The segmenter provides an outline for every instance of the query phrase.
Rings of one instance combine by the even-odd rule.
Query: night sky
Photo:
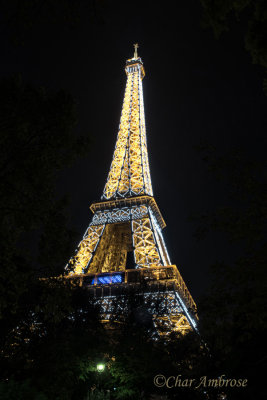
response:
[[[218,185],[202,160],[202,155],[194,147],[204,141],[224,151],[240,146],[253,156],[264,158],[266,111],[266,98],[262,90],[262,70],[257,66],[253,65],[249,54],[245,51],[241,31],[233,27],[231,34],[224,34],[219,40],[215,40],[213,33],[201,27],[201,7],[198,1],[188,0],[184,2],[170,2],[163,8],[163,2],[146,1],[128,4],[120,2],[107,2],[96,20],[85,13],[77,27],[71,30],[64,24],[40,24],[26,37],[24,46],[17,47],[12,44],[7,32],[1,36],[1,77],[21,73],[23,80],[54,90],[64,89],[73,95],[78,104],[79,121],[76,133],[88,134],[92,140],[91,153],[72,167],[62,172],[58,181],[58,194],[68,194],[70,198],[70,225],[82,236],[90,221],[89,204],[100,199],[112,159],[118,129],[126,78],[124,70],[125,61],[133,56],[133,43],[139,42],[139,54],[143,60],[146,73],[143,83],[149,157],[154,195],[167,225],[163,232],[172,263],[177,265],[195,300],[205,291],[209,277],[208,267],[217,260],[222,260],[233,251],[231,247],[221,235],[210,235],[203,241],[198,242],[194,236],[196,224],[189,221],[189,216],[221,206],[226,198],[225,187]],[[63,255],[62,264],[67,263]]]

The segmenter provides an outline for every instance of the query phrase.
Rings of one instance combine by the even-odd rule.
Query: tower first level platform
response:
[[[179,332],[184,334],[193,329],[197,331],[197,324],[196,305],[191,296],[176,266],[172,265],[170,266],[145,268],[135,269],[127,269],[123,271],[93,274],[91,273],[80,275],[69,276],[75,283],[87,288],[91,296],[100,307],[101,320],[104,322],[113,322],[123,323],[131,309],[127,300],[131,296],[140,297],[140,302],[135,300],[135,304],[142,304],[141,311],[150,317],[154,327],[159,335],[167,335],[173,332]]]

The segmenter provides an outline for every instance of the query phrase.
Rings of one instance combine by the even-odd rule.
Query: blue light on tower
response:
[[[111,284],[121,283],[124,281],[123,277],[123,273],[117,273],[115,274],[108,274],[96,276],[93,277],[90,283],[91,285],[98,284],[102,285]]]

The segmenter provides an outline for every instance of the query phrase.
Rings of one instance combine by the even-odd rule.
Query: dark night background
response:
[[[0,0],[0,42],[1,54],[0,77],[0,306],[0,398],[6,400],[154,399],[213,400],[232,398],[246,400],[265,399],[266,344],[267,316],[266,292],[267,228],[266,142],[267,48],[267,3],[263,0],[204,0],[180,2],[147,1],[136,3],[106,0]],[[170,328],[165,319],[167,297],[147,292],[146,280],[126,295],[109,298],[113,307],[110,316],[102,310],[86,284],[78,286],[76,278],[67,280],[63,269],[73,254],[91,219],[90,204],[100,200],[110,167],[118,130],[126,80],[125,61],[133,56],[133,44],[137,41],[146,72],[143,84],[149,159],[154,195],[167,225],[163,233],[172,263],[177,265],[197,305],[199,318],[198,331],[184,332]],[[155,385],[154,377],[160,372],[167,376],[181,376],[196,379],[206,375],[213,380],[223,375],[228,379],[248,379],[246,387],[168,388]],[[104,363],[105,369],[100,373],[97,366]],[[161,326],[155,328],[155,314]]]
[[[191,1],[170,3],[165,8],[161,2],[148,1],[126,7],[124,3],[108,2],[98,8],[95,16],[91,17],[86,12],[77,26],[71,29],[63,23],[47,24],[42,22],[24,38],[24,46],[15,46],[10,42],[9,28],[5,26],[1,38],[1,76],[20,73],[24,81],[56,90],[63,88],[74,96],[78,104],[79,119],[77,132],[89,135],[92,141],[91,150],[86,157],[62,173],[58,182],[58,194],[67,193],[70,198],[70,225],[82,236],[90,220],[89,204],[100,198],[107,177],[116,139],[126,79],[124,71],[125,61],[133,55],[133,43],[139,42],[139,53],[144,63],[146,74],[143,84],[149,156],[154,194],[167,224],[164,234],[172,262],[178,266],[195,299],[205,291],[209,265],[234,251],[222,235],[211,235],[199,243],[194,236],[196,224],[189,221],[190,216],[206,210],[212,210],[223,202],[226,197],[224,188],[216,183],[195,147],[203,141],[226,151],[234,147],[241,147],[258,159],[265,156],[265,116],[266,98],[262,90],[262,72],[260,67],[252,64],[250,55],[244,50],[242,33],[233,26],[233,33],[216,40],[212,32],[201,27],[201,6],[197,1]],[[62,264],[67,261],[62,255]]]

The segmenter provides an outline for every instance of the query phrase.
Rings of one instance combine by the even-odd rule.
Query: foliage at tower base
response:
[[[36,307],[30,312],[33,305],[28,296],[21,298],[21,315],[17,316],[18,324],[6,337],[1,362],[3,382],[0,386],[1,399],[71,399],[100,398],[127,399],[148,399],[153,395],[168,395],[168,398],[178,398],[182,395],[184,399],[195,399],[202,398],[203,390],[198,391],[187,387],[157,387],[154,382],[155,376],[162,374],[167,378],[171,376],[180,376],[190,380],[201,375],[209,363],[210,357],[200,340],[199,335],[193,332],[183,336],[172,335],[168,338],[155,340],[152,334],[151,318],[144,317],[144,313],[140,314],[140,299],[138,304],[129,297],[129,313],[123,324],[117,325],[116,321],[106,327],[99,321],[99,310],[88,294],[86,288],[76,287],[64,280],[52,279],[33,284],[31,288]],[[104,372],[97,372],[98,363],[105,364]]]
[[[154,383],[154,378],[161,373],[165,376],[180,375],[189,379],[193,377],[200,363],[205,357],[199,345],[199,336],[194,334],[172,339],[167,342],[152,340],[148,327],[140,325],[132,315],[124,325],[118,329],[105,330],[102,324],[97,320],[97,312],[89,301],[86,290],[75,288],[73,292],[71,306],[81,311],[79,313],[71,312],[59,321],[41,321],[40,314],[35,332],[31,331],[28,336],[28,342],[23,345],[19,344],[18,351],[14,352],[6,365],[9,369],[7,375],[14,377],[0,385],[3,399],[17,398],[42,399],[82,399],[88,398],[139,399],[148,399],[153,395],[168,395],[168,398],[177,398],[181,396],[186,399],[201,398],[201,394],[182,387],[177,389],[157,388]],[[96,367],[99,363],[104,364],[106,369],[102,372],[98,372]],[[40,331],[47,331],[41,335]]]
[[[141,297],[137,302],[129,297],[129,313],[123,324],[117,325],[116,321],[106,326],[100,323],[99,310],[88,294],[86,288],[76,287],[62,279],[47,279],[31,284],[32,300],[27,296],[21,298],[20,315],[17,311],[17,326],[6,335],[1,357],[2,379],[0,386],[1,399],[74,399],[97,398],[130,399],[148,399],[153,395],[168,395],[168,398],[179,398],[182,394],[185,399],[201,398],[202,391],[196,391],[186,387],[173,388],[157,387],[154,383],[155,376],[162,374],[166,377],[180,375],[189,379],[202,374],[203,367],[208,365],[210,357],[200,341],[199,335],[193,332],[185,336],[172,335],[168,338],[155,340],[152,333],[153,329],[150,318],[144,312],[140,313]],[[100,363],[105,365],[104,372],[98,372],[96,367]],[[149,303],[146,297],[147,308]]]
[[[79,390],[85,380],[90,378],[91,359],[95,361],[99,353],[100,344],[104,347],[104,340],[103,329],[98,320],[97,310],[82,291],[77,288],[74,289],[60,282],[44,282],[31,286],[36,306],[34,307],[28,296],[22,300],[21,310],[24,314],[19,316],[17,327],[7,334],[1,362],[3,382],[1,388],[4,393],[15,389],[14,395],[18,398],[17,388],[21,387],[20,392],[28,392],[30,387],[33,394],[27,397],[22,397],[26,395],[20,394],[21,398],[36,398],[36,393],[46,399],[57,399],[71,398],[75,391]],[[12,398],[10,395],[1,398]],[[28,309],[33,308],[32,312]]]

